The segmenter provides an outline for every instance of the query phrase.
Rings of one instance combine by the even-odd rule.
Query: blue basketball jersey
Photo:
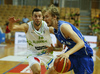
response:
[[[78,35],[80,39],[84,41],[84,46],[86,46],[82,48],[78,51],[73,54],[74,55],[79,55],[83,56],[86,55],[93,56],[93,52],[91,48],[85,40],[83,36],[79,30],[74,26],[68,22],[59,20],[58,23],[58,30],[54,29],[54,33],[58,40],[63,44],[68,46],[69,48],[67,51],[74,47],[76,44],[72,39],[68,38],[66,39],[60,30],[61,25],[64,23],[66,23],[66,25],[70,25],[71,26],[73,31]]]

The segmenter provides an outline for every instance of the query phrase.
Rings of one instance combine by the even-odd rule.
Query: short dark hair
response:
[[[38,8],[34,8],[33,12],[32,10],[32,16],[34,12],[40,12],[38,11],[43,12]]]

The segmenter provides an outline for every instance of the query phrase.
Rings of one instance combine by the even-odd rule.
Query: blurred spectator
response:
[[[93,33],[93,35],[95,35],[99,33],[100,33],[100,25],[98,24],[100,24],[99,20],[95,20],[94,24],[88,26],[92,29]]]
[[[80,15],[79,11],[76,11],[75,16],[76,17],[78,18],[76,19],[80,19]]]
[[[100,20],[100,13],[98,16],[99,22]]]
[[[29,18],[28,20],[27,16],[24,16],[24,18],[22,20],[23,23],[25,23],[29,22]]]
[[[95,17],[93,17],[93,19],[91,21],[91,25],[94,24],[95,20]]]
[[[70,14],[70,19],[74,20],[75,18],[75,14],[72,10]]]
[[[80,26],[80,20],[79,17],[78,19],[76,15],[74,21],[74,25],[78,30]]]
[[[6,40],[6,44],[8,41],[10,45],[11,43],[11,32],[8,27],[9,22],[5,22],[7,23],[4,25],[6,25],[6,29],[5,34],[6,38],[5,42]]]
[[[66,11],[65,16],[65,20],[69,20],[70,18],[70,12],[68,11]]]
[[[29,20],[26,15],[25,15],[23,19],[22,18],[22,22],[20,22],[20,24],[29,22]]]

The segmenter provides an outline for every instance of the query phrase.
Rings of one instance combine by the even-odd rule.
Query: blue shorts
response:
[[[74,55],[71,55],[69,58],[71,62],[71,66],[70,70],[72,70],[73,69],[75,74],[92,74],[94,69],[94,64],[93,60],[91,56],[82,56],[82,57]]]

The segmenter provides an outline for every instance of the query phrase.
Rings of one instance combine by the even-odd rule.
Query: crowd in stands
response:
[[[80,14],[78,10],[75,14],[73,11],[70,15],[70,19],[73,20],[74,20],[74,24],[73,25],[79,29],[80,21]]]
[[[19,5],[15,6],[16,5],[0,5],[0,27],[3,28],[4,28],[4,27],[6,23],[6,22],[8,19],[8,17],[12,17],[13,16],[17,19],[18,18],[21,20],[17,23],[15,24],[27,23],[27,22],[32,20],[31,15],[32,17],[32,12],[31,14],[32,10],[37,6],[31,6],[27,5],[29,6],[23,5],[24,6]],[[80,29],[80,9],[78,8],[74,8],[64,7],[62,8],[58,7],[58,8],[60,12],[60,20],[63,20],[69,22],[75,26],[76,28]],[[95,9],[91,9],[91,25],[89,25],[89,28],[92,29],[93,33],[92,31],[93,34],[92,35],[94,34],[95,35],[99,33],[100,35],[100,10],[98,9],[99,10]],[[38,8],[42,9],[44,12],[42,13],[44,13],[47,7],[45,6],[38,6]],[[14,34],[13,32],[12,36]],[[6,29],[2,29],[4,30]]]
[[[79,29],[80,26],[80,9],[79,8],[68,8],[69,7],[65,8],[65,11],[62,10],[63,8],[60,9],[61,11],[60,11],[60,14],[61,16],[60,16],[61,20],[65,20],[65,21],[69,22],[74,25],[74,26]],[[63,17],[62,17],[63,16]]]
[[[100,34],[100,11],[99,13],[100,10],[98,9],[92,9],[91,12],[91,25],[89,25],[89,28],[92,29],[93,33],[92,31],[93,35],[95,35]]]
[[[28,19],[25,19],[26,21],[29,20],[27,21],[31,20],[29,21],[33,20],[31,18],[32,13],[31,15],[32,10],[36,7],[36,6],[31,6],[27,5],[29,6],[23,5],[24,6],[19,5],[15,6],[16,5],[0,5],[0,17],[1,15],[0,19],[0,23],[1,21],[0,25],[4,25],[5,23],[5,21],[7,21],[9,17],[14,16],[15,18],[19,18],[20,19],[20,23],[19,21],[18,24],[23,23],[23,20],[22,20],[25,16],[26,14]],[[80,13],[80,9],[78,8],[71,8],[67,7],[63,8],[58,7],[60,11],[61,17],[60,15],[61,19],[62,20],[63,20],[67,21],[71,23],[77,27],[79,28],[80,18],[79,20]],[[42,9],[47,6],[37,6],[39,8]]]
[[[28,23],[27,22],[32,20],[31,15],[32,17],[32,12],[31,14],[32,11],[36,6],[31,6],[27,5],[29,6],[23,5],[24,6],[19,5],[15,6],[17,5],[0,5],[0,27],[3,28],[5,27],[6,21],[8,21],[8,18],[13,16],[17,19],[20,19],[20,21],[14,24]],[[79,29],[80,25],[80,9],[78,8],[74,8],[64,7],[62,8],[58,7],[58,8],[60,12],[60,20],[63,20],[69,22]],[[38,6],[36,7],[39,8],[42,10],[48,8],[45,6]],[[4,34],[5,33],[5,29],[3,29]],[[12,34],[11,32],[12,36],[14,33]]]
[[[80,10],[79,9],[75,10],[77,9],[72,9],[71,11],[67,11],[66,9],[65,20],[66,21],[67,21],[74,25],[75,27],[79,29],[80,25]]]

